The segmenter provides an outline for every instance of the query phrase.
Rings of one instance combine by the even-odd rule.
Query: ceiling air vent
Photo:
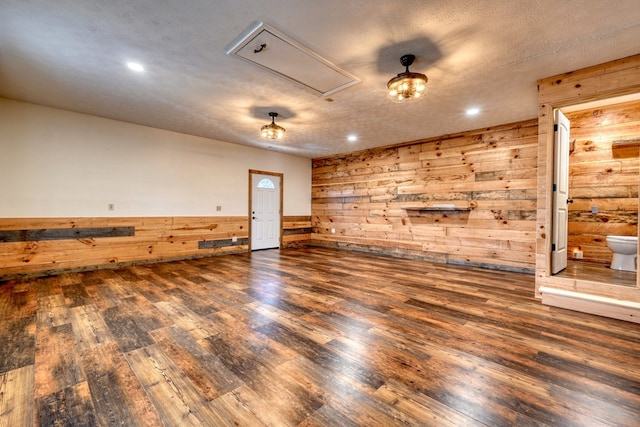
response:
[[[247,34],[239,37],[239,41],[234,43],[227,51],[227,55],[234,56],[246,61],[289,81],[319,96],[326,96],[356,84],[361,81],[319,55],[264,23],[260,23]]]

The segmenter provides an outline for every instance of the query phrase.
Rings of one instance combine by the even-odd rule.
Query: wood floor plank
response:
[[[121,299],[119,305],[120,311],[136,319],[136,323],[145,331],[151,331],[168,325],[172,323],[156,306],[138,294],[133,295],[133,296]]]
[[[322,402],[318,401],[308,390],[296,383],[284,381],[276,372],[273,360],[260,353],[256,353],[246,346],[239,340],[226,336],[206,338],[210,350],[217,349],[223,364],[262,398],[270,402],[270,405],[278,411],[286,422],[296,424],[303,420],[321,406]]]
[[[132,369],[146,391],[162,419],[170,425],[201,426],[213,426],[221,423],[220,417],[200,394],[198,389],[189,379],[161,349],[160,347],[154,344],[128,352],[126,357]]]
[[[104,320],[98,311],[96,305],[90,304],[71,308],[69,311],[69,316],[76,341],[76,347],[78,351],[82,351],[86,349],[112,342],[114,340],[108,327]]]
[[[365,389],[375,390],[384,383],[384,378],[378,373],[365,364],[348,357],[345,357],[331,347],[320,345],[314,341],[293,331],[282,325],[274,323],[257,329],[257,331],[293,349],[299,354],[303,356],[331,372],[339,368],[340,374],[346,376]]]
[[[173,320],[173,324],[179,327],[183,331],[191,335],[194,339],[199,340],[216,334],[222,331],[224,327],[220,322],[216,322],[204,316],[200,316],[181,303],[172,301],[161,301],[154,304],[164,315]]]
[[[331,370],[326,369],[305,357],[299,357],[279,367],[277,372],[284,378],[289,378],[310,389],[311,393],[320,401],[324,402],[322,406],[309,417],[301,425],[315,425],[321,420],[337,420],[325,425],[391,426],[400,425],[420,425],[420,420],[413,419],[408,414],[398,411],[359,386],[347,375],[343,375],[338,366]]]
[[[89,427],[98,425],[88,385],[85,381],[36,399],[37,407],[37,424],[40,426],[74,426]]]
[[[329,331],[322,328],[305,322],[301,322],[297,316],[288,313],[268,304],[258,303],[254,303],[249,306],[258,313],[270,319],[282,324],[315,342],[322,343],[326,343],[336,336]]]
[[[126,311],[121,309],[119,305],[108,309],[103,312],[102,316],[111,333],[120,346],[122,352],[127,352],[153,344],[153,340],[148,333],[142,326],[138,324],[136,318],[129,315]]]
[[[534,297],[534,276],[465,266],[456,266],[319,247],[301,247],[53,276],[0,282],[0,426],[57,425],[232,426],[238,425],[355,426],[605,426],[637,426],[640,419],[640,325],[541,305]]]
[[[536,351],[535,360],[549,367],[558,366],[556,375],[564,374],[566,368],[574,366],[578,369],[592,372],[601,378],[617,379],[619,389],[623,392],[628,391],[634,400],[638,397],[638,386],[640,378],[640,372],[635,369],[629,369],[628,366],[634,366],[638,355],[628,355],[626,351],[615,351],[604,343],[600,346],[590,344],[593,334],[589,337],[582,340],[553,340],[546,336],[534,337],[526,340],[527,348]],[[498,341],[502,343],[511,343],[515,346],[523,347],[521,336],[511,334],[503,329],[491,328],[486,325],[479,326],[472,324],[468,324],[467,329],[471,330],[473,334],[480,335],[485,342]],[[472,351],[478,354],[477,350],[481,349],[482,345],[476,345]],[[468,343],[463,346],[457,345],[457,348],[467,347]],[[585,375],[580,375],[580,379],[585,379]],[[546,379],[551,381],[551,377]]]
[[[34,415],[34,404],[33,400],[34,390],[34,370],[33,365],[29,365],[9,371],[0,374],[0,426],[4,427],[21,426],[27,426],[32,424]]]
[[[37,311],[37,321],[38,327],[50,327],[59,326],[63,324],[69,323],[69,308],[66,304],[65,298],[63,294],[57,294],[38,298],[37,302],[38,306]]]
[[[85,286],[87,293],[90,297],[91,304],[97,307],[97,309],[101,312],[105,311],[106,309],[114,307],[118,305],[122,296],[119,292],[118,293],[108,281],[100,283],[93,283]]]
[[[0,312],[14,319],[35,316],[37,311],[37,289],[28,282],[22,281],[14,281],[2,291],[0,298]]]
[[[219,330],[222,332],[232,330],[237,334],[244,336],[245,335],[252,334],[254,329],[272,322],[272,319],[253,310],[253,304],[248,304],[244,305],[228,305],[225,309],[207,316],[219,325]]]
[[[86,376],[96,414],[96,418],[99,425],[112,426],[118,425],[127,426],[160,426],[162,422],[155,408],[115,342],[111,342],[106,344],[90,347],[81,352],[81,360]]]
[[[121,299],[119,305],[106,309],[102,315],[111,333],[114,337],[121,347],[123,352],[126,352],[149,345],[154,344],[148,332],[155,329],[165,326],[171,323],[154,305],[147,301],[142,297],[137,295],[133,295],[128,297]]]
[[[521,401],[514,398],[506,403],[494,399],[501,396],[500,391],[504,393],[499,384],[506,381],[510,385],[509,392],[515,390],[523,390],[537,402],[548,402],[548,388],[524,372],[516,376],[502,365],[447,346],[441,343],[431,342],[416,337],[399,334],[395,331],[376,328],[371,333],[391,338],[392,333],[395,340],[407,346],[418,345],[430,358],[425,370],[419,376],[430,380],[426,381],[416,378],[412,379],[407,373],[406,378],[410,380],[420,392],[449,406],[464,414],[488,425],[510,425],[516,417],[516,411],[509,406],[523,405]]]
[[[89,303],[90,297],[86,290],[85,285],[81,283],[76,284],[68,285],[62,287],[63,294],[64,294],[67,307],[72,307],[81,306]]]
[[[160,287],[153,283],[145,279],[141,279],[136,281],[136,289],[139,294],[147,300],[152,303],[162,302],[166,299],[166,295]]]
[[[5,372],[29,365],[34,364],[35,353],[36,315],[32,317],[7,318],[0,322],[0,373]]]
[[[381,387],[376,391],[375,396],[390,405],[392,405],[413,418],[421,421],[422,425],[426,425],[443,427],[448,426],[454,427],[461,426],[483,426],[484,424],[479,422],[468,416],[466,416],[446,405],[421,393],[415,391],[396,381],[390,381]]]
[[[277,409],[259,396],[254,390],[247,386],[243,385],[229,392],[212,402],[212,405],[221,416],[224,421],[225,425],[242,426],[295,426],[297,423],[292,423],[282,415],[278,413]]]
[[[199,344],[196,339],[185,333],[185,331],[177,326],[173,325],[156,330],[151,333],[154,339],[166,354],[189,379],[198,390],[203,399],[210,401],[242,385],[242,383],[235,374],[228,369],[213,353],[208,351]]]
[[[35,366],[35,398],[51,394],[85,381],[85,375],[79,360],[79,355],[75,348],[75,337],[71,324],[64,324],[56,327],[38,329],[36,343]]]
[[[170,296],[178,302],[185,306],[189,307],[190,310],[199,315],[205,316],[218,310],[217,306],[206,299],[197,294],[198,284],[192,284],[189,287],[190,292],[185,291],[183,288],[175,288],[165,291],[165,294]]]
[[[119,300],[134,296],[136,295],[135,288],[132,283],[122,278],[122,276],[115,271],[104,278],[103,284],[109,288],[110,292]]]

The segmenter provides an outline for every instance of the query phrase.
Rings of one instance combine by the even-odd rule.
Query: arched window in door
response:
[[[270,189],[275,189],[275,185],[274,185],[273,181],[267,178],[264,178],[260,180],[257,185],[257,188]]]

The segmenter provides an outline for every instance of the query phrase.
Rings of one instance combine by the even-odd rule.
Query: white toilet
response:
[[[610,268],[616,270],[637,271],[637,260],[638,236],[606,236],[607,245],[613,253],[612,262]]]

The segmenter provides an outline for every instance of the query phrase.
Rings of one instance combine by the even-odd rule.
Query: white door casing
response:
[[[569,154],[570,132],[570,122],[562,112],[556,109],[554,113],[554,163],[553,192],[552,201],[553,205],[552,218],[552,250],[551,263],[552,275],[564,270],[567,266],[568,251],[567,247],[568,237],[568,203],[572,202],[569,198],[568,194],[569,188]]]
[[[280,212],[281,176],[255,173],[251,173],[251,249],[255,250],[273,248],[279,248],[280,244]]]

